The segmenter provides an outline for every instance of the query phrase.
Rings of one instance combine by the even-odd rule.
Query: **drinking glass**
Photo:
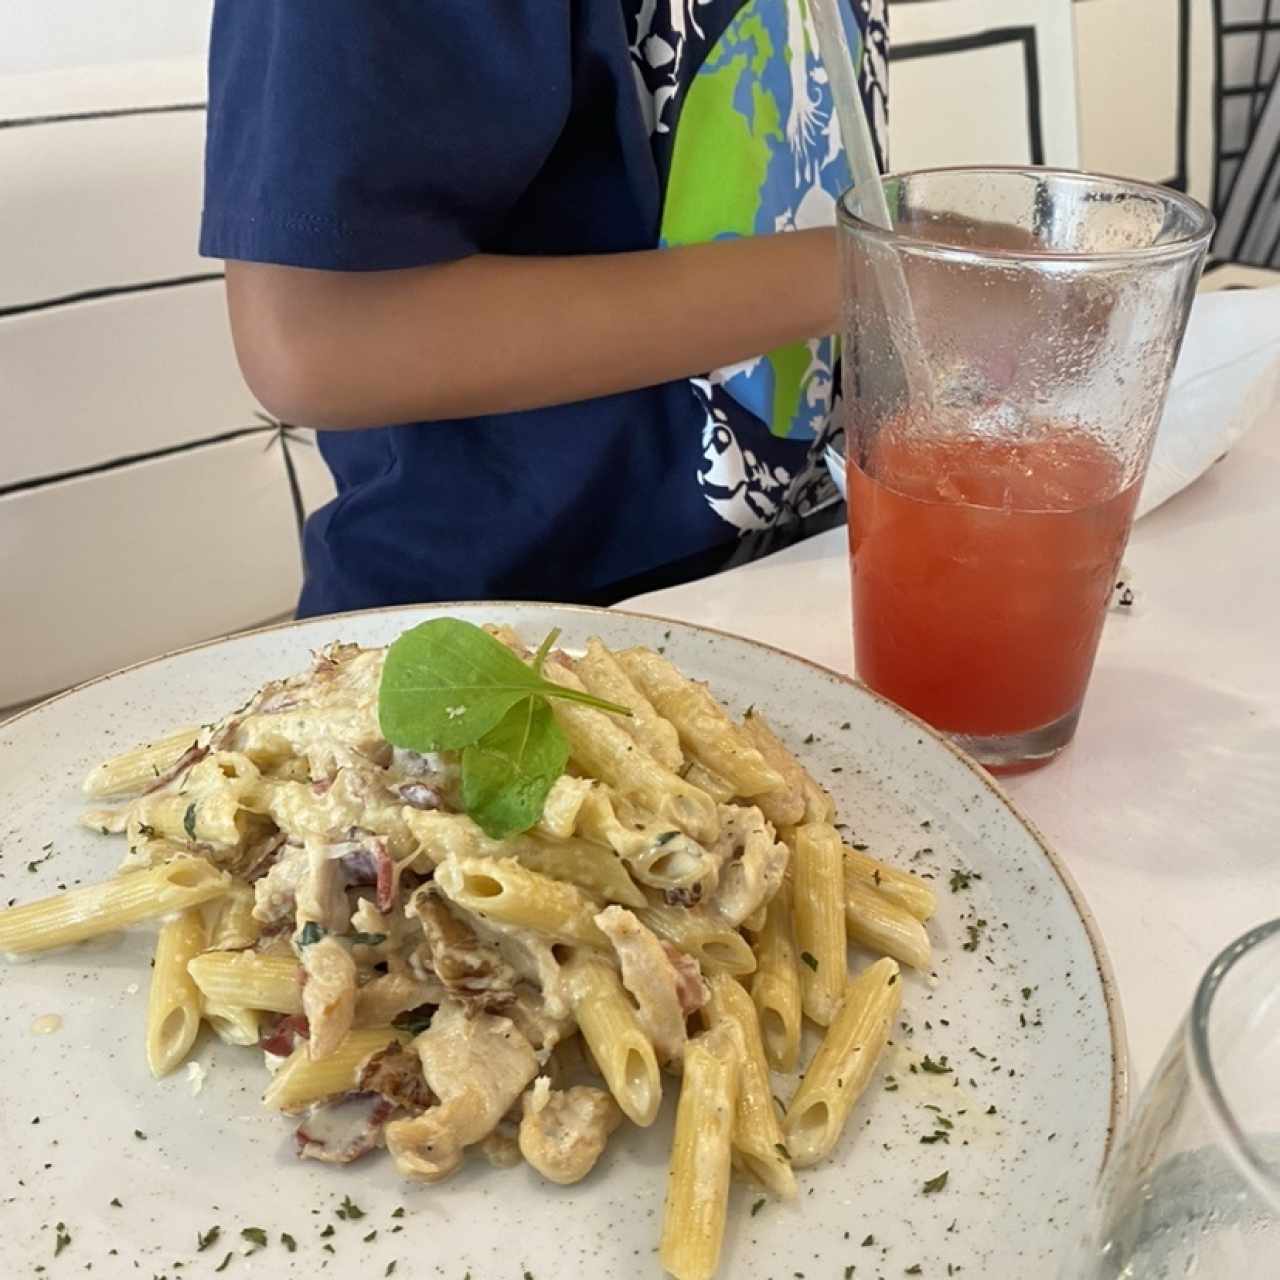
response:
[[[1086,1233],[1066,1259],[1059,1280],[1274,1280],[1280,1273],[1280,919],[1247,933],[1218,956],[1200,983],[1189,1015],[1168,1049],[1101,1178]]]
[[[864,683],[936,726],[990,768],[1026,768],[1052,758],[1072,737],[1213,223],[1210,213],[1185,195],[1140,183],[1045,169],[951,169],[907,173],[882,179],[893,230],[873,225],[865,185],[848,190],[839,203],[843,312],[843,382],[856,669]]]

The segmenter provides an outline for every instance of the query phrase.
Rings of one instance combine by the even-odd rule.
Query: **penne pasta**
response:
[[[193,958],[188,965],[189,972],[208,1004],[216,1006],[232,1006],[287,1014],[303,1012],[299,962],[291,955],[266,955],[246,951],[242,952],[206,952]]]
[[[226,791],[252,809],[256,795],[262,784],[262,775],[258,767],[246,754],[236,751],[212,750],[190,767],[179,788],[179,794],[197,797]]]
[[[663,657],[648,649],[634,648],[617,655],[625,670],[654,706],[676,729],[685,750],[708,770],[729,782],[738,796],[749,797],[781,789],[783,780],[704,686],[689,679]]]
[[[706,1011],[711,1027],[728,1026],[737,1038],[737,1058],[739,1066],[739,1091],[733,1125],[732,1143],[746,1168],[766,1188],[784,1199],[794,1198],[797,1193],[795,1178],[785,1153],[781,1124],[772,1095],[769,1076],[756,1009],[751,997],[736,979],[724,974],[717,974],[708,979],[709,995]]]
[[[0,954],[28,954],[79,942],[135,924],[196,906],[228,892],[232,879],[203,859],[183,857],[153,868],[128,872],[99,884],[74,888],[54,897],[0,911]]]
[[[690,973],[688,957],[673,958],[670,947],[640,923],[631,911],[612,905],[596,917],[596,923],[609,938],[619,965],[622,985],[634,1000],[640,1025],[652,1042],[660,1065],[679,1064],[687,1039],[687,1002],[700,1004],[705,998],[705,985],[696,967]]]
[[[575,884],[600,898],[630,906],[644,906],[643,896],[631,879],[625,866],[607,843],[571,838],[557,840],[530,834],[495,840],[488,835],[467,815],[432,811],[410,812],[406,819],[419,848],[415,865],[427,870],[448,858],[515,858],[525,867],[551,879]],[[575,820],[584,798],[576,798]]]
[[[496,840],[490,837],[467,815],[435,810],[405,810],[405,821],[416,843],[416,853],[412,866],[418,871],[427,872],[448,858],[493,857],[509,857],[516,839]]]
[[[807,816],[807,782],[816,788],[806,771],[775,734],[765,718],[755,707],[748,709],[741,726],[744,735],[782,779],[782,786],[775,790],[762,793],[754,799],[767,818],[778,827],[796,825],[812,819]]]
[[[486,919],[531,930],[562,943],[608,948],[608,941],[592,921],[600,906],[575,886],[548,878],[521,865],[515,858],[451,858],[437,866],[433,883],[457,906]]]
[[[265,763],[260,759],[256,761],[261,767],[264,780],[275,781],[288,781],[310,783],[310,769],[306,758],[287,756]]]
[[[186,1058],[198,1033],[201,1014],[201,995],[187,971],[188,962],[204,948],[206,940],[205,926],[199,906],[184,910],[162,924],[156,943],[148,1001],[145,1042],[148,1066],[153,1076],[159,1078],[169,1073]]]
[[[313,1060],[331,1056],[352,1028],[355,1008],[358,973],[352,953],[330,934],[300,948],[304,978],[302,989],[302,1008],[309,1026],[308,1050]]]
[[[734,784],[727,779],[713,772],[695,759],[684,770],[682,776],[690,783],[706,793],[718,804],[726,804],[735,798],[737,792]]]
[[[142,792],[153,785],[197,743],[200,731],[197,726],[177,730],[154,742],[114,756],[96,766],[83,781],[84,795],[93,799],[113,799]]]
[[[923,925],[906,909],[882,894],[852,871],[846,860],[845,867],[845,910],[847,938],[876,953],[887,955],[900,962],[923,972],[928,970],[931,960],[931,944]]]
[[[705,904],[708,909],[732,927],[737,927],[774,897],[784,877],[791,855],[787,845],[777,840],[775,831],[755,805],[728,805],[720,808],[722,838],[714,851],[722,860],[716,888]]]
[[[760,803],[767,815],[776,804],[782,803],[792,812],[795,807],[795,794],[797,789],[803,804],[802,815],[795,823],[835,823],[836,809],[832,797],[812,776],[775,733],[765,717],[753,706],[744,717],[743,728],[749,738],[766,759],[783,776],[786,798],[779,800],[779,793],[769,793],[769,799]],[[788,825],[782,817],[783,809],[778,809],[777,825]]]
[[[177,793],[148,796],[136,801],[130,812],[130,822],[163,838],[190,846],[192,842],[224,847],[239,847],[256,827],[253,816],[243,808],[234,790],[229,788],[197,795]]]
[[[320,1059],[311,1059],[306,1043],[300,1043],[276,1072],[263,1097],[264,1106],[284,1112],[297,1112],[325,1099],[349,1092],[358,1084],[362,1068],[372,1056],[392,1044],[408,1044],[410,1036],[394,1028],[383,1027],[350,1031],[332,1053]]]
[[[799,970],[803,1012],[820,1027],[829,1025],[841,1000],[847,980],[846,927],[845,923],[843,855],[838,833],[827,824],[805,824],[792,832],[793,910],[795,942],[801,966]]]
[[[553,841],[530,838],[517,842],[513,856],[525,867],[541,875],[576,886],[602,900],[632,907],[642,907],[647,903],[644,895],[631,879],[624,864],[611,848],[581,840]]]
[[[748,943],[737,931],[716,918],[696,909],[661,904],[650,897],[650,906],[636,912],[637,918],[659,937],[671,943],[697,960],[705,971],[742,975],[755,971],[756,960]]]
[[[804,783],[805,801],[804,823],[821,823],[834,824],[836,816],[836,807],[830,794],[806,774]]]
[[[532,652],[524,642],[519,633],[512,627],[506,624],[485,623],[482,629],[498,640],[524,662],[528,663],[532,656]]]
[[[731,1168],[731,1142],[739,1091],[738,1044],[727,1026],[717,1027],[691,1041],[687,1046],[668,1177],[660,1251],[662,1266],[677,1280],[710,1280],[718,1266],[724,1233]]]
[[[676,728],[661,717],[643,693],[639,690],[615,655],[595,636],[588,640],[586,654],[576,661],[575,669],[588,691],[601,698],[629,708],[633,715],[623,724],[637,744],[660,764],[678,774],[685,763]]]
[[[665,890],[684,890],[701,896],[706,885],[714,883],[718,862],[710,852],[683,832],[657,820],[643,817],[624,801],[613,799],[606,787],[597,786],[585,798],[578,814],[578,832],[592,842],[610,846],[626,864],[636,882]]]
[[[585,797],[596,785],[592,779],[563,774],[554,783],[544,803],[543,812],[535,831],[554,839],[567,839],[575,834],[578,815]]]
[[[260,1015],[257,1010],[244,1007],[211,1003],[202,1000],[202,1017],[221,1041],[226,1044],[249,1047],[258,1045],[260,1037]]]
[[[208,950],[244,950],[254,946],[261,933],[261,924],[253,915],[255,896],[252,886],[237,880],[226,895],[210,904],[211,923],[208,932]]]
[[[875,889],[884,897],[905,909],[921,922],[927,921],[936,911],[936,894],[928,882],[919,877],[889,866],[863,852],[845,845],[846,881],[852,876]]]
[[[139,834],[128,834],[129,850],[117,873],[140,869],[150,869],[178,858],[191,857],[191,851],[185,843],[180,843],[157,837],[146,837]],[[206,912],[215,911],[216,899],[205,906]]]
[[[113,809],[93,809],[82,812],[79,819],[79,824],[104,835],[119,834],[127,830],[130,810],[129,805]]]
[[[562,970],[573,1013],[583,1037],[614,1098],[625,1115],[641,1128],[653,1124],[661,1099],[661,1084],[658,1065],[652,1042],[642,1027],[613,966],[603,958],[588,952],[576,952]]]
[[[713,842],[719,831],[715,802],[706,794],[660,764],[639,747],[615,717],[587,706],[557,698],[552,701],[552,709],[558,724],[568,740],[572,759],[594,776],[609,784],[618,794],[701,843]],[[556,663],[547,663],[542,672],[547,679],[570,688],[583,688],[582,683],[570,670]]]
[[[887,957],[876,962],[848,983],[842,1002],[787,1111],[783,1129],[793,1164],[799,1167],[816,1163],[834,1148],[852,1108],[865,1089],[884,1050],[901,998],[902,986],[898,964]]]
[[[767,1059],[772,1069],[785,1073],[795,1071],[798,1062],[802,1025],[799,961],[794,942],[792,900],[792,888],[789,880],[784,880],[783,885],[768,906],[765,923],[756,943],[757,969],[752,979],[751,993],[757,1012]]]

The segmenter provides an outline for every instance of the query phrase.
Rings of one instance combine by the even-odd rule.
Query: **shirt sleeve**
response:
[[[517,200],[545,162],[567,120],[571,88],[569,0],[216,0],[211,41],[204,203],[199,251],[206,256],[340,270],[375,270],[427,265],[480,251],[499,233]]]

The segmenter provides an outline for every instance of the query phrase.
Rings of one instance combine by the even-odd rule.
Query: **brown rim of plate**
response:
[[[1106,1007],[1111,1041],[1112,1084],[1103,1163],[1109,1156],[1121,1121],[1128,1113],[1130,1068],[1124,1019],[1113,970],[1094,916],[1076,882],[1036,825],[1027,818],[1000,784],[975,760],[918,717],[848,675],[768,643],[719,629],[659,615],[616,608],[522,600],[472,600],[398,605],[327,614],[255,627],[175,649],[90,679],[38,703],[0,723],[0,734],[27,716],[90,687],[132,671],[233,640],[306,626],[319,622],[423,610],[442,611],[455,608],[482,609],[486,607],[521,610],[555,609],[589,616],[614,614],[706,633],[743,643],[801,664],[868,697],[892,711],[949,751],[1008,809],[1029,834],[1061,881],[1083,926],[1092,951]]]

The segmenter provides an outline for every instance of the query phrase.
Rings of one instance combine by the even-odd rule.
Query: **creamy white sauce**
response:
[[[367,1096],[334,1102],[324,1102],[310,1108],[300,1129],[313,1142],[335,1153],[345,1151],[358,1142],[368,1133],[374,1104]]]
[[[966,1063],[947,1063],[953,1070],[946,1074],[927,1073],[918,1068],[923,1054],[898,1043],[886,1052],[881,1080],[890,1075],[899,1087],[893,1093],[897,1103],[903,1107],[911,1123],[923,1133],[934,1132],[940,1127],[939,1114],[951,1122],[950,1143],[939,1145],[966,1145],[988,1149],[999,1144],[1006,1135],[1005,1120],[998,1110],[995,1116],[986,1114],[989,1102],[982,1099],[982,1077],[978,1076],[978,1094],[967,1087]]]

